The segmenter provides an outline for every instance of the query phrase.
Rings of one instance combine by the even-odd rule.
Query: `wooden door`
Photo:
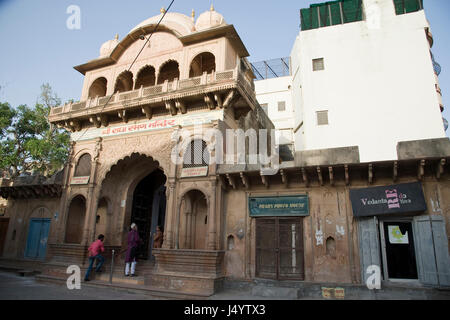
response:
[[[46,255],[49,231],[50,227],[51,219],[36,219],[32,218],[30,222],[27,241],[25,252],[25,258],[44,260]]]
[[[296,280],[304,280],[304,260],[303,237],[302,218],[264,218],[256,220],[256,277],[281,280],[287,279]]]
[[[0,256],[2,256],[4,247],[5,245],[6,237],[8,229],[9,222],[9,218],[0,218]]]

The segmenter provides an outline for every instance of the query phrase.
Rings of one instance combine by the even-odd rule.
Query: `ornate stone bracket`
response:
[[[118,117],[120,118],[126,123],[128,122],[129,116],[127,110],[123,109],[125,110],[122,110],[118,111]]]
[[[170,111],[172,116],[178,115],[177,114],[177,109],[175,105],[175,102],[171,100],[169,100],[165,101],[165,103],[166,109]]]
[[[442,177],[441,176],[444,172],[444,167],[446,163],[446,159],[441,159],[438,163],[436,173],[436,177],[438,180]]]
[[[153,111],[151,107],[147,106],[142,108],[142,113],[146,115],[147,119],[151,120],[153,116]]]
[[[185,104],[181,99],[180,101],[179,99],[175,101],[176,109],[180,110],[180,111],[182,114],[186,114],[187,113],[187,109]]]
[[[418,180],[421,181],[423,180],[424,174],[425,165],[426,161],[425,160],[421,160],[418,166]]]
[[[246,189],[249,189],[250,187],[250,182],[248,177],[244,172],[240,172],[240,176],[243,184]]]

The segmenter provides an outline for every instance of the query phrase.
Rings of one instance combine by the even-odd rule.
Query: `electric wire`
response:
[[[129,72],[146,46],[150,40],[152,36],[156,31],[166,15],[169,11],[173,4],[175,0],[172,0],[170,4],[163,14],[156,26],[155,26],[153,30],[148,37],[146,41],[127,70],[127,72]],[[119,92],[117,91],[110,95],[108,99],[98,114],[101,114],[110,101],[113,96]],[[79,141],[89,129],[87,127],[86,129],[77,139],[73,141],[75,143]]]

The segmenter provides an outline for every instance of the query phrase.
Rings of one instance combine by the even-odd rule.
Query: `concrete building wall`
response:
[[[445,137],[438,97],[435,86],[436,81],[430,54],[430,48],[425,31],[429,26],[423,10],[417,12],[396,16],[392,0],[364,0],[365,21],[350,23],[300,32],[292,49],[292,60],[295,119],[295,129],[303,122],[303,129],[296,131],[296,150],[308,150],[348,146],[359,146],[361,154],[361,161],[391,160],[396,158],[396,142],[403,141]],[[317,111],[328,111],[329,124],[318,126],[317,121]],[[313,72],[313,59],[324,58],[324,70]]]
[[[302,218],[303,230],[305,281],[316,282],[343,283],[361,283],[360,247],[359,238],[358,219],[353,216],[352,205],[350,199],[350,189],[366,188],[393,185],[392,179],[380,177],[374,184],[369,185],[366,180],[353,179],[351,185],[346,187],[342,180],[334,186],[326,185],[320,186],[315,183],[308,188],[294,182],[290,183],[288,189],[281,185],[271,185],[270,190],[260,185],[255,185],[247,191],[241,189],[227,191],[224,197],[225,233],[223,234],[224,240],[233,235],[234,245],[225,247],[225,275],[232,279],[251,279],[256,277],[256,237],[255,218],[250,218],[248,206],[248,197],[255,196],[268,196],[273,197],[291,195],[307,194],[309,198],[310,215]],[[441,215],[445,219],[447,236],[450,235],[450,181],[448,177],[439,182],[434,178],[430,176],[423,181],[423,187],[426,203],[428,209],[419,215]],[[406,183],[418,181],[413,177],[404,176],[395,183]],[[327,241],[332,238],[335,247],[327,249]],[[403,214],[411,217],[415,215]]]
[[[269,117],[274,124],[277,132],[276,137],[277,141],[281,144],[288,144],[293,143],[294,138],[293,135],[293,129],[294,123],[292,101],[292,76],[287,76],[283,77],[255,81],[255,90],[257,99],[260,105],[267,105],[266,109]],[[285,110],[279,112],[278,105],[279,102],[285,102]]]

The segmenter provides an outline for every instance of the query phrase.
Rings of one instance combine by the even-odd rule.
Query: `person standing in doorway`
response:
[[[160,248],[162,247],[163,239],[163,233],[160,226],[157,226],[155,236],[154,235],[154,240],[153,247],[156,248]]]
[[[127,249],[125,263],[126,261],[125,272],[125,276],[129,276],[133,277],[136,276],[135,272],[137,260],[137,257],[138,245],[142,242],[138,234],[137,225],[134,223],[131,224],[131,229],[128,234],[128,245]],[[130,264],[131,266],[131,275],[130,272]]]
[[[105,238],[103,234],[100,234],[97,240],[92,243],[88,249],[89,255],[89,265],[85,275],[84,281],[90,281],[89,278],[90,273],[93,267],[94,261],[97,260],[96,272],[98,273],[101,272],[101,268],[105,260],[105,258],[100,254],[104,252],[104,247],[103,243]]]

